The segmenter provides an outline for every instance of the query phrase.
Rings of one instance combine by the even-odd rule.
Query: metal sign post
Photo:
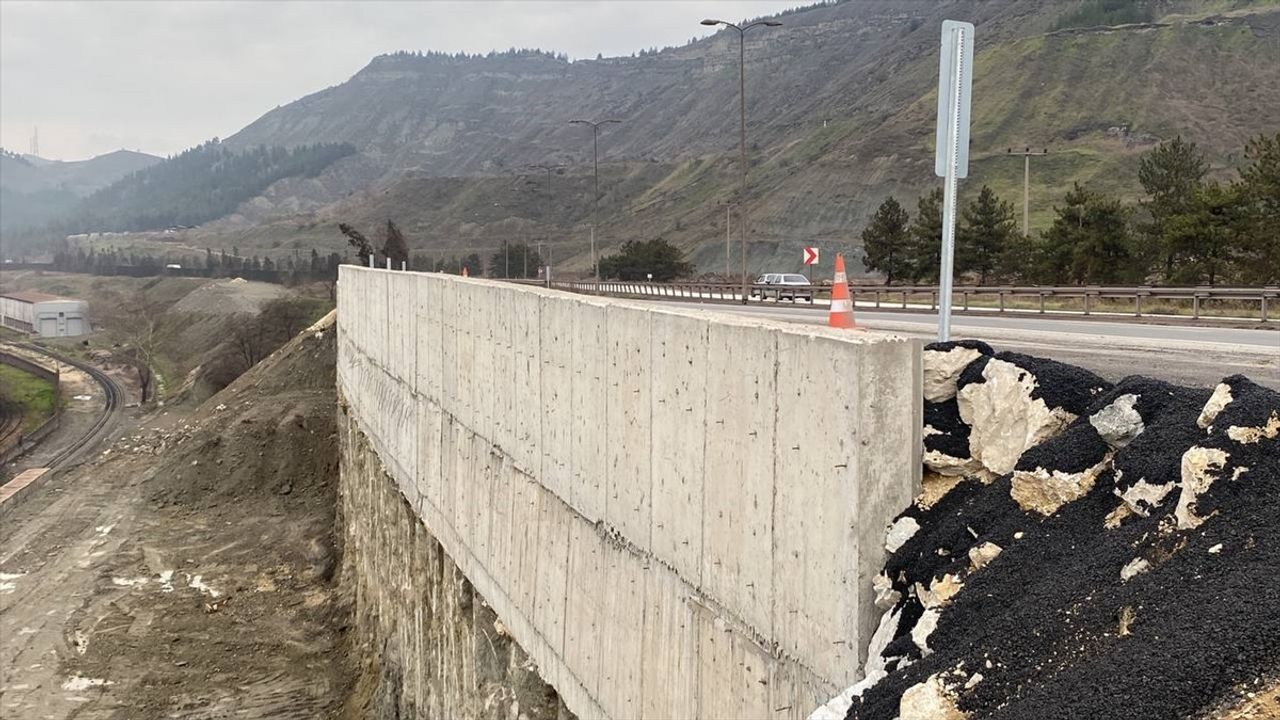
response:
[[[944,178],[943,230],[939,290],[939,313],[938,340],[949,341],[951,313],[955,234],[955,216],[957,179],[967,177],[974,36],[974,26],[970,23],[947,20],[942,23],[936,138],[935,174]]]

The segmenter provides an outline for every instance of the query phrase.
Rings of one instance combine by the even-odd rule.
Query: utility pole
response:
[[[1033,151],[1028,147],[1021,151],[1015,151],[1010,148],[1007,149],[1007,154],[1015,156],[1022,156],[1024,159],[1024,176],[1023,231],[1024,237],[1029,237],[1029,195],[1030,173],[1030,157],[1047,155],[1047,148],[1040,151]]]
[[[731,250],[731,213],[734,203],[730,202],[722,202],[717,204],[725,206],[726,212],[726,236],[725,277],[727,282],[731,276],[731,262],[730,258]]]
[[[598,222],[598,206],[599,196],[598,173],[598,133],[601,126],[607,124],[620,124],[622,120],[612,119],[607,119],[595,121],[582,119],[570,120],[570,124],[581,124],[590,126],[593,131],[593,214],[591,230],[590,247],[591,261],[594,277],[596,282],[600,281],[596,250],[596,229]]]
[[[741,248],[742,252],[742,303],[747,304],[749,295],[749,278],[747,272],[746,226],[746,214],[747,176],[748,170],[746,146],[745,79],[745,32],[755,27],[775,27],[783,25],[780,21],[766,20],[755,21],[740,27],[736,24],[721,20],[705,19],[700,22],[705,26],[713,26],[722,25],[737,31],[739,35],[740,85],[740,154],[741,172],[740,195],[739,199]]]

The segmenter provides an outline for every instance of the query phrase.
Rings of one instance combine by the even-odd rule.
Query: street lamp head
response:
[[[701,25],[708,26],[714,26],[719,25],[723,23],[723,21],[712,19],[705,19],[700,22]]]
[[[776,27],[781,26],[784,24],[779,21],[764,21],[760,23],[768,27]]]
[[[592,123],[586,120],[580,119],[573,119],[568,122],[571,124],[586,124],[590,125]]]
[[[599,122],[599,124],[621,124],[622,121],[618,119],[606,119]]]

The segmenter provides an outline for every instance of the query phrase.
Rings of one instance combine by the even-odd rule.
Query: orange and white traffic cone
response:
[[[842,254],[837,254],[835,260],[835,272],[832,286],[829,319],[829,327],[851,329],[855,327],[852,302],[850,296],[846,272]]]

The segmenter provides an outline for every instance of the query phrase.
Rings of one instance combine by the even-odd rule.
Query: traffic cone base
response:
[[[853,312],[853,305],[849,293],[847,276],[842,254],[837,254],[835,261],[835,270],[832,287],[829,317],[829,326],[835,328],[852,329],[856,328]]]

